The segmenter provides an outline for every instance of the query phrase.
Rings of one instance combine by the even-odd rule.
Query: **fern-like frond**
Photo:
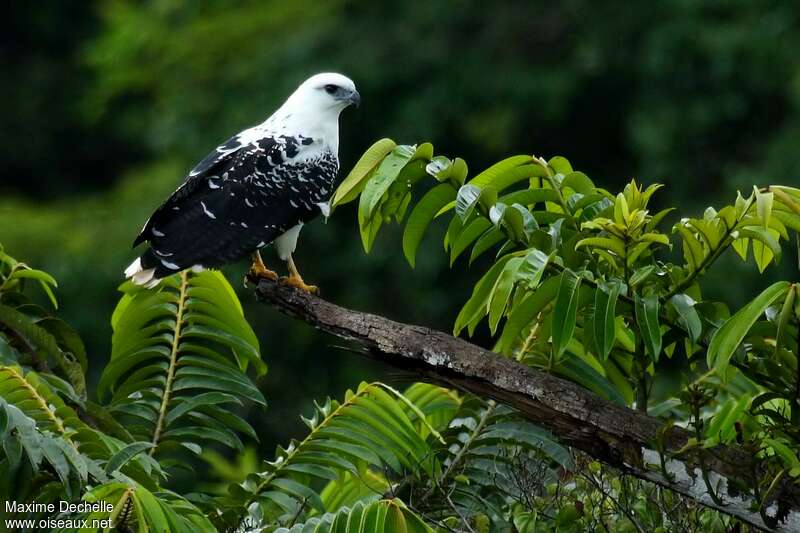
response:
[[[74,410],[65,404],[63,400],[33,371],[25,373],[20,366],[2,366],[0,370],[0,395],[7,403],[15,406],[27,416],[34,420],[38,429],[56,434],[69,440],[80,429],[86,427],[85,423],[80,420]]]
[[[13,356],[5,360],[6,364],[14,363],[52,372],[58,371],[69,383],[71,387],[76,393],[76,401],[81,402],[86,398],[85,373],[87,361],[84,346],[76,332],[60,319],[48,316],[45,310],[29,302],[22,293],[5,294],[4,301],[14,301],[13,305],[0,304],[0,337],[4,337],[4,343],[14,348]]]
[[[505,406],[468,396],[451,421],[447,430],[442,433],[449,445],[442,459],[444,466],[441,476],[434,480],[425,494],[415,500],[419,506],[436,515],[440,510],[445,517],[451,512],[454,504],[465,517],[487,513],[496,523],[503,523],[507,508],[555,478],[557,467],[570,469],[574,467],[570,452],[558,443],[550,433],[521,418],[519,414]]]
[[[302,442],[292,441],[288,448],[278,447],[275,461],[265,463],[263,472],[250,475],[244,483],[230,487],[231,496],[222,504],[232,509],[234,515],[256,503],[262,508],[263,516],[275,522],[307,512],[328,512],[319,491],[326,482],[339,479],[346,472],[358,477],[368,467],[380,472],[400,477],[410,472],[425,472],[427,476],[433,475],[438,466],[429,441],[440,435],[425,421],[428,438],[423,436],[408,416],[408,410],[414,411],[423,419],[422,413],[402,394],[380,383],[362,383],[356,391],[348,391],[342,403],[328,399],[323,405],[317,404],[313,417],[304,420],[312,431]]]
[[[0,396],[0,439],[5,460],[0,463],[0,470],[4,479],[14,477],[22,466],[23,457],[27,458],[32,472],[36,473],[47,464],[61,482],[68,497],[76,496],[87,482],[90,472],[103,477],[102,470],[99,464],[79,451],[78,447],[71,441],[48,430],[40,430],[36,421],[27,415],[17,407],[8,403],[4,398]],[[13,493],[1,494],[4,499],[14,499],[22,497],[21,487],[16,486]],[[41,501],[41,495],[37,499]]]
[[[377,500],[390,491],[390,483],[383,474],[364,466],[357,474],[345,472],[337,479],[330,481],[320,493],[325,509],[334,512],[345,507],[351,507],[358,502],[366,503]]]
[[[420,432],[424,433],[429,425],[438,431],[442,431],[446,428],[461,406],[462,397],[455,391],[426,383],[419,382],[413,384],[406,389],[403,394],[417,409],[425,415],[425,420],[419,420],[414,412],[409,410],[408,415],[416,424]]]
[[[377,501],[366,504],[360,502],[355,504],[352,508],[343,508],[334,514],[327,514],[317,518],[313,518],[302,524],[297,524],[289,528],[266,529],[261,531],[273,531],[277,533],[382,533],[386,532],[399,533],[432,533],[433,531],[423,520],[412,511],[399,499]]]
[[[220,273],[210,271],[197,274],[185,272],[163,280],[157,290],[145,290],[128,283],[121,287],[124,294],[112,316],[113,335],[111,360],[103,373],[98,389],[99,396],[111,396],[108,409],[121,420],[135,440],[153,443],[150,455],[160,456],[171,450],[184,449],[199,454],[202,444],[216,442],[239,449],[242,445],[238,432],[244,432],[255,439],[255,433],[247,423],[231,411],[230,406],[241,404],[244,397],[265,406],[265,399],[245,373],[251,364],[259,375],[267,370],[260,358],[258,340],[243,316],[242,308],[231,287]]]
[[[54,308],[58,307],[54,291],[58,284],[50,274],[30,267],[5,253],[0,244],[0,364],[29,366],[43,372],[57,372],[70,383],[71,388],[76,392],[75,397],[78,402],[85,400],[86,394],[84,375],[87,367],[86,350],[78,334],[63,321],[52,316],[31,298],[27,286],[31,283],[37,284],[47,297]]]
[[[65,459],[78,469],[79,479],[85,484],[87,474],[96,482],[105,481],[113,471],[106,472],[108,463],[126,446],[124,442],[94,430],[79,418],[77,414],[50,386],[40,375],[32,371],[25,372],[20,366],[0,366],[0,405],[6,405],[7,420],[15,420],[15,428],[10,426],[5,433],[4,443],[13,448],[15,439],[23,447],[35,471],[42,458],[58,460],[54,446],[61,450]],[[158,464],[149,457],[132,456],[115,468],[126,475],[154,487],[155,481],[163,475]],[[56,466],[63,468],[57,473],[61,478],[66,466],[60,461]],[[59,441],[51,446],[49,441]],[[37,438],[37,434],[48,438]]]
[[[215,528],[204,514],[189,501],[170,491],[152,491],[134,482],[113,481],[99,485],[84,495],[83,500],[90,503],[105,503],[100,510],[79,515],[91,524],[95,520],[111,520],[112,526],[121,531],[188,533],[205,532],[216,532]]]

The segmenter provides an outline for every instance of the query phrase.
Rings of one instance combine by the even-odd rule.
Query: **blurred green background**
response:
[[[362,107],[342,115],[341,162],[345,173],[373,141],[385,135],[407,144],[431,140],[439,153],[466,158],[473,172],[516,152],[566,156],[598,184],[614,191],[631,178],[668,184],[654,206],[678,205],[684,216],[699,214],[706,205],[732,202],[736,189],[775,183],[800,186],[800,2],[751,0],[624,2],[578,0],[500,2],[411,0],[358,2],[340,0],[244,1],[105,1],[8,3],[0,50],[2,72],[0,126],[0,241],[12,255],[53,273],[60,282],[61,315],[78,329],[89,347],[94,380],[109,357],[110,321],[123,268],[137,255],[129,246],[144,221],[197,161],[228,136],[265,119],[302,80],[319,71],[340,71],[354,79],[363,97]],[[483,266],[459,262],[449,271],[437,237],[426,239],[415,272],[403,261],[397,228],[382,234],[371,256],[362,252],[352,205],[325,224],[320,221],[304,230],[296,258],[304,277],[321,286],[324,296],[343,305],[448,330]],[[270,372],[260,383],[271,405],[265,413],[250,413],[266,448],[303,432],[297,414],[309,412],[311,399],[340,394],[361,379],[403,380],[408,378],[332,346],[336,342],[259,304],[241,282],[245,264],[226,269],[261,340]],[[753,267],[731,260],[716,266],[710,293],[735,305],[774,278],[796,276],[796,258],[790,255],[760,278]]]

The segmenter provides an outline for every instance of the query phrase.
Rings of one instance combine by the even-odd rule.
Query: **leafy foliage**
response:
[[[3,500],[47,502],[68,501],[109,501],[113,510],[81,515],[90,519],[110,519],[114,525],[148,531],[213,531],[212,523],[195,504],[165,489],[167,460],[151,457],[169,443],[194,451],[197,445],[192,438],[167,429],[161,438],[154,438],[156,425],[130,423],[156,405],[164,404],[162,425],[179,429],[198,419],[204,426],[204,438],[213,440],[215,425],[238,442],[234,430],[251,429],[245,422],[217,405],[240,401],[228,392],[203,392],[187,397],[186,391],[197,393],[195,381],[182,388],[181,379],[193,379],[193,362],[218,365],[207,389],[228,391],[235,388],[229,385],[223,363],[227,362],[241,381],[249,363],[264,371],[258,352],[258,345],[227,282],[217,274],[185,275],[166,281],[160,291],[138,292],[128,286],[113,319],[115,331],[112,353],[112,391],[120,392],[116,385],[129,387],[128,393],[103,406],[88,400],[85,385],[86,354],[78,334],[29,298],[28,283],[35,283],[55,307],[55,282],[49,274],[30,268],[0,251],[0,423],[2,494]],[[172,387],[153,375],[170,367],[151,360],[168,344],[174,353]],[[250,383],[245,395],[258,399],[262,396]],[[46,517],[37,511],[22,517]],[[202,356],[191,357],[198,350]]]
[[[758,463],[768,472],[763,488],[754,491],[757,500],[786,473],[800,478],[799,443],[792,425],[798,418],[797,328],[800,321],[795,282],[777,282],[732,316],[724,303],[705,299],[700,288],[705,275],[725,251],[732,250],[744,261],[752,260],[760,273],[781,258],[783,249],[795,239],[800,228],[800,189],[778,185],[759,188],[718,209],[708,208],[700,218],[680,218],[667,233],[660,228],[673,209],[650,213],[649,204],[661,185],[643,187],[633,180],[617,195],[599,187],[562,157],[512,156],[469,178],[462,160],[432,155],[429,143],[415,147],[396,146],[393,153],[420,154],[388,173],[380,162],[349,188],[383,192],[381,199],[370,198],[370,213],[380,213],[380,220],[366,232],[362,214],[360,229],[368,252],[383,221],[405,222],[403,250],[412,268],[420,239],[437,218],[449,219],[443,243],[452,264],[469,250],[469,261],[488,265],[455,320],[454,334],[465,330],[471,336],[484,321],[496,341],[496,350],[521,362],[570,379],[613,401],[698,426],[697,447],[737,441],[758,451]],[[664,359],[672,359],[685,373],[684,383],[662,379]],[[387,182],[395,183],[407,198],[418,198],[406,221],[406,213],[411,200],[394,201]],[[494,260],[485,258],[494,249]],[[742,385],[748,396],[740,397]]]
[[[346,473],[358,476],[371,466],[380,472],[385,468],[399,475],[408,470],[422,469],[430,472],[434,467],[428,443],[414,426],[403,408],[414,406],[399,393],[382,384],[363,384],[356,392],[348,391],[342,404],[329,399],[317,407],[314,416],[304,420],[312,432],[301,442],[293,442],[286,448],[278,448],[275,460],[264,464],[265,471],[250,476],[243,484],[231,486],[232,499],[227,505],[238,511],[248,507],[253,502],[258,502],[262,519],[269,522],[299,515],[305,507],[321,513],[328,511],[314,485],[338,479]]]
[[[339,401],[327,399],[306,419],[309,434],[277,449],[273,459],[256,465],[254,457],[228,465],[216,449],[244,450],[243,437],[256,441],[256,433],[238,410],[246,403],[267,404],[247,372],[260,376],[266,371],[256,338],[230,285],[219,272],[184,272],[147,291],[127,283],[112,318],[112,354],[98,385],[99,402],[90,401],[86,385],[86,351],[76,333],[37,302],[56,308],[55,279],[2,253],[0,260],[0,469],[3,494],[43,502],[63,499],[111,504],[82,518],[109,520],[117,528],[145,531],[449,531],[566,531],[605,528],[726,530],[733,521],[690,503],[663,489],[631,481],[560,445],[555,437],[501,404],[426,384],[414,384],[402,392],[380,382],[362,384]],[[660,229],[671,209],[651,214],[649,204],[659,187],[632,182],[616,195],[598,187],[562,157],[512,156],[471,177],[466,162],[434,154],[432,145],[407,146],[384,138],[370,148],[334,195],[333,207],[358,200],[358,224],[364,250],[371,251],[382,226],[404,222],[403,253],[413,268],[423,238],[437,219],[448,219],[443,244],[453,266],[460,258],[484,269],[454,323],[454,332],[472,335],[485,323],[499,354],[574,381],[611,400],[687,426],[695,434],[682,453],[723,443],[748,449],[763,477],[751,491],[767,524],[780,519],[765,512],[772,489],[783,480],[800,478],[798,336],[800,317],[796,282],[776,282],[738,311],[703,297],[701,281],[722,254],[730,250],[762,271],[777,260],[800,227],[800,190],[782,186],[765,187],[696,219],[679,219],[668,233]],[[203,484],[187,495],[173,490],[172,473],[199,455],[227,474],[227,491]],[[683,383],[663,379],[666,364],[679,366],[685,375]],[[680,506],[681,517],[668,515]]]
[[[223,405],[241,405],[243,397],[265,406],[265,399],[244,372],[251,363],[261,375],[267,370],[260,358],[257,338],[243,316],[238,300],[220,273],[204,272],[200,274],[184,273],[162,282],[159,291],[142,290],[127,282],[123,287],[124,294],[112,317],[113,334],[111,359],[99,383],[98,394],[111,395],[108,410],[123,423],[134,438],[152,444],[151,455],[158,457],[181,447],[198,454],[202,449],[201,444],[213,441],[238,449],[243,445],[236,432],[242,432],[255,439],[256,435],[248,423]]]
[[[275,533],[332,533],[336,532],[353,533],[381,533],[385,531],[395,531],[399,533],[425,533],[433,531],[421,519],[408,510],[400,499],[378,501],[367,504],[360,502],[356,503],[352,509],[342,508],[335,514],[327,514],[319,518],[313,518],[303,524],[297,524],[289,528],[278,528]]]
[[[412,386],[408,397],[382,383],[364,384],[340,403],[328,399],[306,423],[311,431],[305,439],[278,450],[276,459],[231,487],[227,496],[198,492],[188,498],[170,490],[169,472],[187,458],[213,446],[241,447],[241,436],[256,437],[250,425],[230,409],[248,399],[264,405],[266,401],[245,373],[249,367],[264,372],[257,341],[230,286],[218,272],[184,273],[164,280],[156,290],[145,290],[126,283],[114,314],[111,360],[104,370],[97,391],[108,403],[93,403],[56,373],[48,365],[80,345],[76,335],[27,299],[26,283],[41,280],[54,287],[52,279],[4,255],[0,302],[9,312],[2,316],[3,363],[0,367],[0,465],[4,498],[18,500],[107,502],[100,510],[68,516],[72,519],[107,520],[117,528],[144,531],[213,531],[218,525],[245,530],[252,523],[271,531],[284,525],[314,530],[347,527],[354,531],[431,531],[424,521],[399,500],[377,498],[379,491],[391,491],[390,482],[410,475],[432,481],[443,469],[438,453],[446,448],[439,430],[448,426],[462,400],[449,391],[425,385]],[[44,517],[38,513],[23,512],[20,517]],[[38,324],[50,324],[57,337]],[[35,274],[18,275],[21,269]]]

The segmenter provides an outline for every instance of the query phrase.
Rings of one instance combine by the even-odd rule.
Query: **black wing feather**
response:
[[[314,143],[311,139],[281,136],[264,138],[238,148],[234,137],[198,164],[182,185],[151,216],[135,243],[149,241],[150,249],[142,255],[142,268],[155,268],[158,278],[195,265],[214,268],[239,259],[267,244],[298,223],[308,221],[321,213],[317,203],[328,201],[339,166],[334,154],[326,151],[314,160],[292,159],[302,147]]]

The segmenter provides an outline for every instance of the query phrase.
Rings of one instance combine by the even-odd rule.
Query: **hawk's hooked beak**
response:
[[[361,100],[360,94],[359,94],[357,90],[354,89],[349,95],[347,99],[348,102],[356,107],[359,107]]]

